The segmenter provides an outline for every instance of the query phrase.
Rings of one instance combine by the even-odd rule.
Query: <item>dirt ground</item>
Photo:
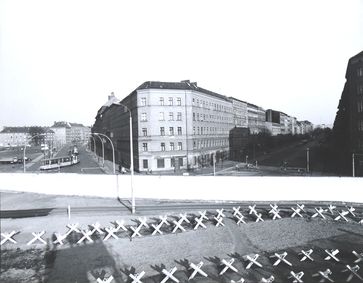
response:
[[[54,243],[54,232],[66,233],[68,220],[53,216],[25,219],[10,219],[2,220],[2,231],[23,231],[14,237],[19,244],[5,243],[1,248],[1,282],[96,282],[98,278],[114,277],[113,282],[131,282],[129,274],[145,271],[142,282],[160,282],[164,277],[161,270],[177,267],[175,275],[181,282],[187,282],[191,272],[189,264],[203,262],[202,270],[208,274],[208,278],[198,275],[190,282],[225,282],[238,281],[242,277],[248,282],[260,282],[263,277],[275,276],[275,282],[293,282],[288,277],[291,271],[304,273],[303,282],[319,282],[320,278],[313,278],[312,274],[329,269],[333,272],[331,276],[336,282],[345,282],[349,274],[342,272],[347,264],[354,266],[354,262],[357,258],[352,254],[353,250],[363,254],[363,225],[357,223],[356,219],[350,218],[350,222],[334,221],[332,215],[325,220],[317,218],[289,218],[287,214],[282,213],[284,219],[274,220],[268,219],[266,211],[262,211],[265,221],[256,223],[245,208],[246,224],[237,225],[231,211],[226,212],[225,227],[216,227],[211,213],[208,221],[204,221],[206,228],[193,229],[195,224],[193,220],[199,212],[188,213],[191,224],[183,224],[186,232],[171,233],[173,226],[162,226],[163,235],[151,235],[153,228],[145,228],[141,230],[142,237],[130,238],[132,231],[129,226],[137,227],[137,218],[124,218],[128,231],[117,232],[119,239],[102,240],[105,236],[95,232],[92,237],[94,242],[75,243],[83,236],[74,232],[66,239],[63,247]],[[72,219],[72,223],[78,222],[84,228],[98,220],[102,227],[110,227],[112,219],[117,219],[115,215],[103,215],[96,219],[91,219],[84,216]],[[31,231],[39,231],[39,227],[47,227],[44,238],[48,244],[25,245],[32,238]],[[260,255],[258,260],[264,267],[254,266],[246,270],[247,263],[243,256],[251,253]],[[269,257],[276,252],[282,253],[284,250],[288,253],[286,259],[293,265],[291,267],[282,262],[277,266],[272,266],[276,259]],[[239,272],[228,271],[221,276],[219,274],[223,267],[220,263],[222,259],[234,259],[233,265]],[[327,255],[324,249],[339,249],[339,262],[324,259]],[[302,249],[307,250],[314,249],[312,256],[315,260],[300,262]],[[148,215],[147,224],[158,223],[157,215]],[[178,211],[168,213],[170,221],[178,219]],[[351,282],[360,282],[358,278],[353,278]],[[363,276],[362,269],[358,273]]]

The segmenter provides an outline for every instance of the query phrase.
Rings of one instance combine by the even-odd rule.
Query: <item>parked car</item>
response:
[[[23,162],[23,158],[17,158],[17,162],[18,164],[22,164]],[[25,157],[25,162],[27,162],[31,161],[31,158],[27,157]]]

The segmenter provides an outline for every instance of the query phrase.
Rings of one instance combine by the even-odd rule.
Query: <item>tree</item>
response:
[[[39,126],[31,126],[33,127],[29,127],[29,131],[28,131],[31,137],[33,142],[35,145],[39,145],[44,139],[44,137],[40,135],[45,133],[45,129]]]

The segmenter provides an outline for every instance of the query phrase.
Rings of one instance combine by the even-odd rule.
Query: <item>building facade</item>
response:
[[[96,115],[96,120],[91,132],[100,132],[108,135],[116,146],[116,161],[127,167],[130,167],[129,134],[129,112],[124,110],[124,105],[131,109],[133,125],[134,166],[137,171],[158,171],[194,168],[208,164],[214,158],[220,160],[228,157],[229,147],[229,130],[234,127],[232,102],[227,97],[202,88],[188,81],[183,81],[179,83],[153,82],[145,82],[119,103],[114,103]]]
[[[54,132],[54,139],[57,143],[58,147],[66,144],[75,143],[83,143],[87,142],[91,131],[90,127],[87,127],[81,124],[77,123],[71,123],[64,121],[57,121],[59,122],[54,122],[54,123],[50,129]]]
[[[247,102],[248,127],[250,130],[250,134],[257,134],[261,133],[266,132],[266,114],[264,109],[263,108],[253,104]]]
[[[346,80],[338,107],[338,109],[334,123],[333,130],[333,136],[336,147],[339,148],[342,160],[347,159],[351,165],[353,152],[356,156],[355,165],[357,170],[363,174],[363,95],[363,51],[349,59],[345,77]]]
[[[234,126],[237,127],[244,127],[244,128],[248,127],[248,117],[247,102],[242,101],[238,99],[231,97],[228,98],[232,101],[233,114]]]
[[[2,131],[0,133],[0,146],[7,147],[17,147],[22,146],[27,143],[30,137],[29,131],[29,127],[4,127]]]

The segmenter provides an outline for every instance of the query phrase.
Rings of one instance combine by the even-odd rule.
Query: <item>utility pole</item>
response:
[[[309,156],[309,148],[307,148],[307,172],[308,174],[310,170],[310,166],[309,161],[310,163]]]
[[[355,155],[353,152],[352,157],[352,176],[355,177]]]

